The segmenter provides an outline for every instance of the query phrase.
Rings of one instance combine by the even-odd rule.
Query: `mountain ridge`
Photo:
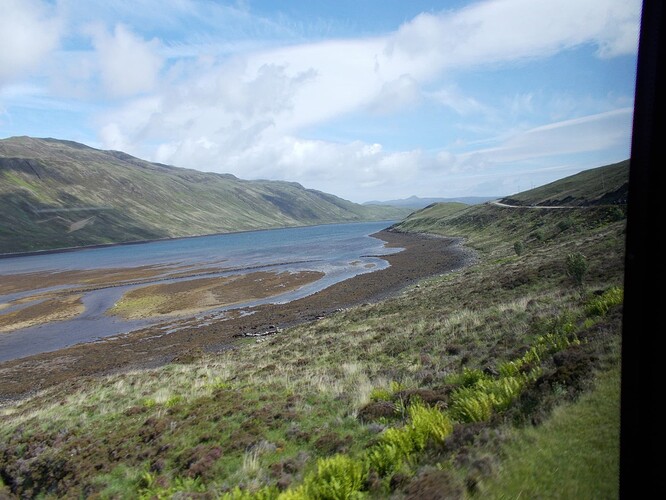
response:
[[[589,169],[519,193],[502,198],[500,202],[510,205],[525,206],[529,205],[538,206],[556,206],[560,205],[581,206],[627,204],[630,160],[626,159],[622,161]]]
[[[43,139],[24,136],[0,140],[0,209],[4,215],[0,225],[0,254],[130,242],[274,228],[345,222],[400,219],[408,214],[410,210],[391,207],[362,206],[329,194],[286,181],[244,180],[231,175],[206,172],[146,161],[120,151],[105,151],[72,141],[49,138]]]

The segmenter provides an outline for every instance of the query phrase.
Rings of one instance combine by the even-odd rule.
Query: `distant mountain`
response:
[[[208,173],[145,161],[119,151],[103,151],[70,141],[24,137],[13,137],[0,142],[0,253],[18,252],[250,230],[342,222],[401,219],[409,213],[410,209],[381,206],[364,206],[290,182],[261,180],[247,181],[228,174]]]
[[[621,162],[586,170],[581,172],[536,188],[503,198],[500,202],[513,205],[531,205],[554,206],[560,205],[579,206],[623,204],[627,202],[630,162],[628,159]]]
[[[471,205],[484,203],[488,201],[497,200],[501,196],[485,197],[475,196],[448,198],[422,198],[415,196],[408,197],[410,198],[385,201],[372,201],[364,203],[364,205],[377,205],[401,207],[405,207],[415,209],[420,209],[435,203],[463,203],[467,205]]]

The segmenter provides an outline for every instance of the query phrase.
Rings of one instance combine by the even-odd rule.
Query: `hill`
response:
[[[467,205],[471,205],[483,203],[501,198],[500,196],[487,197],[475,196],[448,198],[423,198],[415,196],[412,196],[408,198],[385,201],[372,201],[366,202],[362,205],[384,205],[399,207],[406,207],[414,209],[420,209],[425,207],[434,203],[462,203]]]
[[[408,214],[408,209],[359,205],[329,194],[306,188],[297,183],[263,180],[247,181],[228,174],[208,173],[145,161],[118,151],[103,151],[70,141],[16,137],[0,140],[0,209],[3,215],[0,225],[0,253],[17,252],[197,235],[279,227],[374,220],[397,220]]]
[[[509,235],[521,241],[542,240],[551,236],[548,231],[561,231],[583,224],[592,216],[606,220],[623,219],[627,196],[629,173],[629,160],[621,162],[588,170],[530,190],[501,199],[500,203],[512,206],[504,207],[488,203],[471,206],[448,204],[435,204],[413,213],[392,227],[395,231],[432,233],[467,237],[475,235],[470,244],[478,249],[489,249]],[[531,211],[529,207],[580,207],[581,211],[574,208],[562,210],[557,214],[550,210]],[[551,227],[546,221],[553,221]],[[589,215],[585,210],[593,210]]]
[[[628,191],[629,169],[629,159],[613,164],[587,170],[579,173],[527,191],[501,199],[503,203],[514,205],[532,205],[553,206],[562,205],[577,206],[626,204]]]

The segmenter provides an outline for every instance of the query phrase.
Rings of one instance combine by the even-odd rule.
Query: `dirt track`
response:
[[[462,247],[459,240],[383,231],[374,235],[387,242],[387,246],[405,248],[403,252],[383,257],[392,265],[387,269],[358,276],[336,284],[313,295],[285,304],[260,306],[252,309],[254,314],[234,317],[201,328],[187,327],[165,336],[159,327],[152,327],[125,335],[97,342],[81,344],[53,352],[40,354],[0,364],[0,401],[19,398],[36,391],[76,377],[101,375],[126,370],[153,367],[168,363],[176,358],[196,349],[215,352],[234,347],[236,340],[235,335],[266,330],[271,325],[283,328],[330,314],[337,309],[385,298],[417,280],[463,267],[474,260],[473,252]]]

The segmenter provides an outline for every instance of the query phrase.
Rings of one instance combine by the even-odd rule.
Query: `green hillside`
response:
[[[587,170],[579,173],[527,191],[504,198],[502,202],[514,205],[538,205],[549,206],[566,205],[570,206],[585,205],[601,205],[626,204],[628,190],[629,168],[629,159],[621,162]]]
[[[409,213],[409,209],[358,205],[329,194],[305,188],[297,183],[264,180],[248,181],[229,175],[207,173],[144,161],[121,152],[97,150],[75,142],[24,137],[0,140],[0,206],[3,216],[0,222],[0,253],[14,252],[175,237],[280,227],[356,221],[400,219]]]
[[[595,168],[501,200],[501,202],[523,208],[514,208],[488,203],[470,206],[446,203],[432,205],[412,214],[393,226],[393,230],[404,232],[420,232],[465,237],[469,245],[478,250],[497,253],[501,242],[529,246],[537,246],[571,232],[583,231],[593,225],[624,220],[626,209],[626,193],[628,188],[629,160],[616,164]],[[566,206],[579,208],[559,209],[530,209],[529,206]]]

